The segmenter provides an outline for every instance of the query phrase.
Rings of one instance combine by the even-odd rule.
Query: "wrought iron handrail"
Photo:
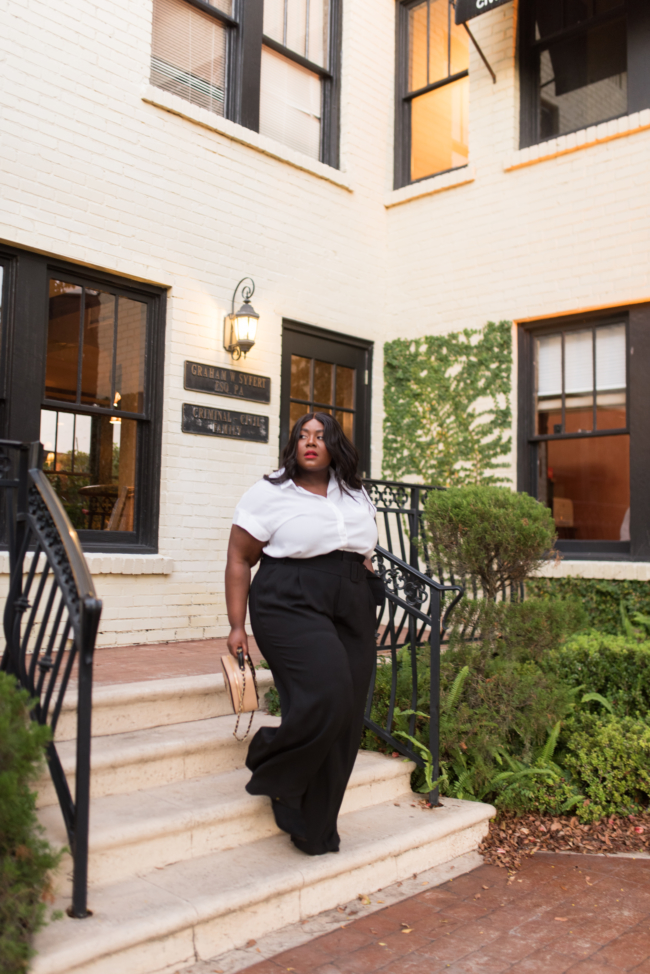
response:
[[[429,711],[429,748],[433,762],[432,777],[435,786],[428,796],[432,806],[438,805],[440,686],[440,661],[441,643],[450,614],[465,592],[460,585],[446,585],[428,576],[379,545],[375,549],[373,560],[376,572],[384,582],[385,598],[378,612],[378,658],[383,666],[389,656],[391,667],[391,688],[385,724],[381,726],[371,718],[378,660],[375,664],[364,719],[365,726],[386,743],[421,767],[425,764],[423,756],[402,739],[397,738],[393,733],[399,666],[398,651],[407,649],[410,658],[411,676],[411,693],[410,710],[418,710],[418,657],[425,648],[429,649],[430,682]],[[457,593],[443,611],[442,598],[444,592]],[[409,735],[414,736],[417,717],[413,713],[409,718]]]
[[[5,648],[0,668],[14,676],[36,701],[30,717],[39,723],[50,727],[52,737],[45,753],[63,817],[74,864],[71,917],[87,917],[87,889],[93,651],[102,608],[75,529],[41,468],[41,444],[0,440],[0,487],[6,488],[6,534],[10,560],[10,583],[4,615]],[[53,739],[75,662],[77,666],[77,728],[74,800]]]

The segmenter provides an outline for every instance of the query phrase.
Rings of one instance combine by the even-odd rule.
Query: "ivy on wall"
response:
[[[484,328],[422,338],[417,340],[397,339],[385,344],[383,469],[385,478],[400,480],[407,476],[419,477],[422,482],[445,486],[459,486],[469,484],[503,484],[507,480],[498,473],[511,449],[511,424],[512,322],[487,323]]]

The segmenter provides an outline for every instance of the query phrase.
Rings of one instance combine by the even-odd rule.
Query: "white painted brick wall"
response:
[[[224,635],[227,629],[223,591],[224,556],[232,512],[241,493],[277,463],[281,324],[283,316],[374,339],[372,471],[381,474],[383,342],[387,339],[482,325],[487,319],[518,318],[650,297],[650,187],[648,183],[650,132],[646,131],[524,168],[506,171],[518,146],[518,96],[513,49],[511,4],[476,19],[472,27],[499,79],[495,86],[475,51],[471,55],[470,161],[476,177],[473,182],[386,209],[392,190],[395,0],[344,0],[341,165],[353,192],[245,144],[199,124],[143,101],[149,75],[151,0],[118,0],[103,6],[84,0],[26,0],[0,12],[0,53],[4,82],[0,105],[0,238],[8,242],[169,288],[165,360],[165,390],[159,555],[170,560],[154,575],[125,558],[119,575],[113,562],[92,565],[105,606],[99,642],[106,645]],[[261,316],[258,340],[245,365],[252,371],[272,376],[271,405],[250,407],[270,417],[269,446],[190,436],[179,431],[182,401],[228,406],[230,401],[183,391],[183,362],[186,357],[226,365],[221,326],[235,283],[246,273],[256,280],[255,306]]]

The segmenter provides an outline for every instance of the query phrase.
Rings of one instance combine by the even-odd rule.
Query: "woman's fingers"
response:
[[[227,640],[227,646],[229,653],[236,658],[239,651],[243,650],[244,654],[248,655],[248,640],[247,635],[244,629],[232,628]]]

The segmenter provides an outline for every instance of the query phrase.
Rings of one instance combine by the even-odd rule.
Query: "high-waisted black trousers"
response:
[[[336,551],[309,559],[275,559],[264,556],[250,591],[250,616],[255,639],[272,672],[280,699],[282,718],[279,727],[262,727],[251,741],[246,764],[253,774],[247,786],[249,793],[271,797],[277,825],[291,834],[295,846],[312,855],[338,851],[337,817],[360,743],[364,709],[375,656],[375,605],[367,579],[369,575],[359,554]]]

